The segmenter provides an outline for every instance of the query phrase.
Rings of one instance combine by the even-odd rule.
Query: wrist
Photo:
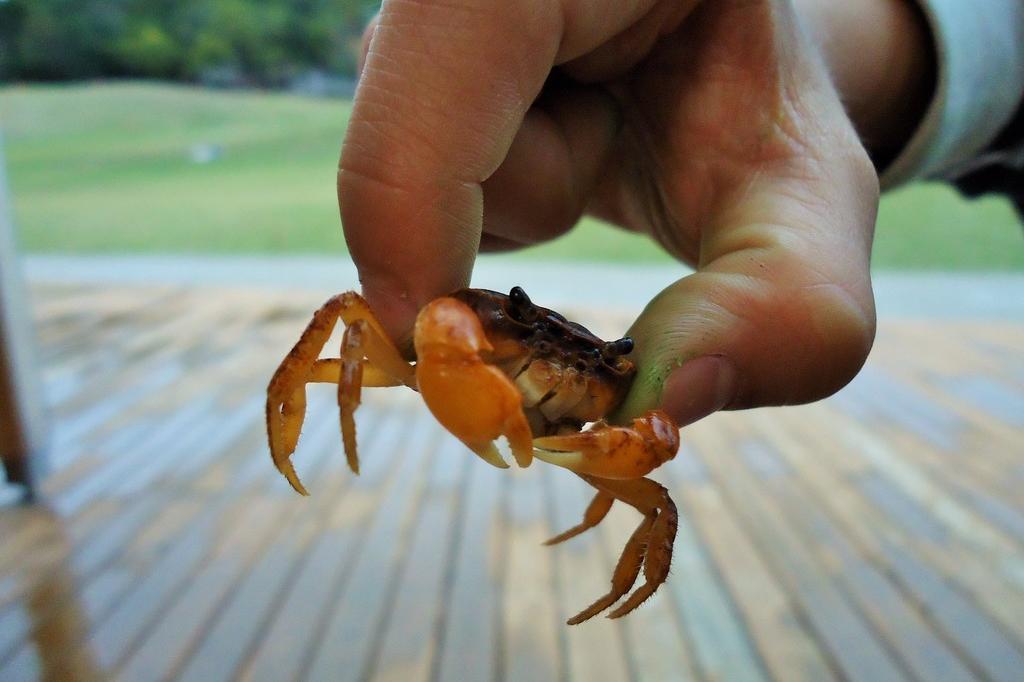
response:
[[[918,125],[935,91],[936,54],[928,24],[914,0],[859,0],[855,2],[840,2],[833,0],[793,0],[809,36],[819,48],[848,114],[877,168],[882,168],[900,152]]]

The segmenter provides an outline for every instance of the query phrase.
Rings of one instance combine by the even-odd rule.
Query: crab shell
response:
[[[583,424],[600,420],[613,411],[622,403],[636,374],[636,367],[626,356],[632,351],[633,341],[628,337],[607,343],[580,325],[551,310],[533,304],[521,288],[515,287],[509,295],[482,289],[461,289],[450,296],[469,306],[477,316],[493,349],[483,358],[500,369],[513,380],[523,397],[523,408],[535,436],[578,430]]]

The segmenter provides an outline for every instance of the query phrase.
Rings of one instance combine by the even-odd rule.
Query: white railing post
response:
[[[8,481],[24,484],[30,493],[45,470],[48,429],[34,346],[35,337],[28,305],[27,291],[16,251],[12,212],[7,187],[2,135],[0,135],[0,455]]]

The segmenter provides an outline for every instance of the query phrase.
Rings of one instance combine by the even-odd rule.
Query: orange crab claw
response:
[[[534,455],[543,461],[567,468],[577,473],[608,479],[633,479],[642,477],[675,456],[679,446],[679,428],[665,412],[653,410],[634,420],[631,427],[611,426],[604,422],[598,422],[588,430],[577,433],[537,438],[532,442],[536,448]]]
[[[484,362],[480,354],[489,352],[493,349],[476,314],[465,304],[453,298],[435,299],[422,309],[417,318],[414,341],[417,355],[416,375],[418,388],[430,411],[443,426],[484,460],[501,468],[508,467],[494,446],[494,441],[502,435],[506,437],[518,464],[523,467],[529,466],[533,455],[532,434],[522,408],[522,396],[512,381],[496,367]]]

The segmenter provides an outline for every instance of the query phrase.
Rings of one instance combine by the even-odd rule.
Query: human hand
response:
[[[560,0],[461,0],[457,4],[414,0],[385,1],[368,53],[339,168],[338,191],[347,240],[368,298],[395,339],[408,333],[417,310],[428,301],[467,284],[477,250],[510,248],[551,238],[571,228],[584,211],[655,238],[667,251],[698,268],[652,300],[629,332],[637,341],[638,378],[622,411],[625,417],[661,404],[683,424],[719,409],[802,402],[826,396],[846,383],[862,365],[874,336],[874,310],[868,267],[878,193],[876,175],[819,52],[803,32],[792,3],[781,0]]]

